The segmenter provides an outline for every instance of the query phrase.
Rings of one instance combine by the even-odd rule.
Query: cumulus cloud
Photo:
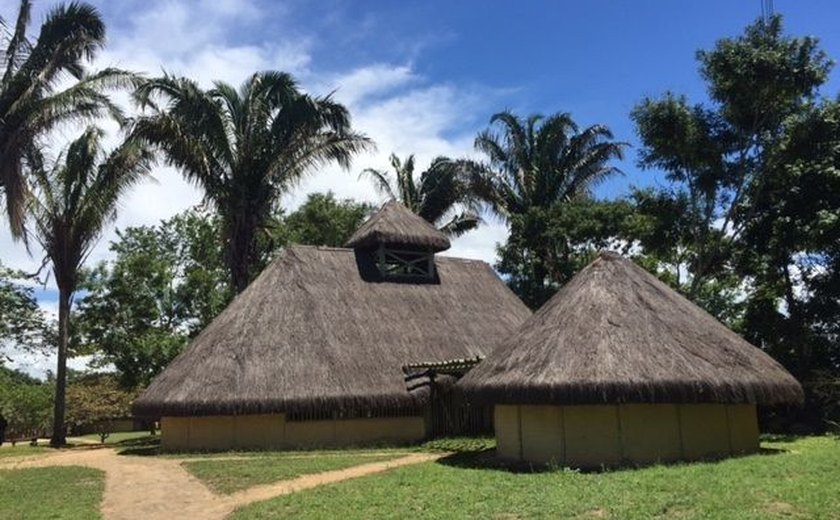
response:
[[[388,169],[387,156],[393,152],[401,155],[416,154],[419,171],[438,155],[457,157],[473,156],[472,139],[496,107],[502,106],[505,92],[471,86],[432,82],[418,74],[410,61],[423,58],[408,54],[403,61],[353,64],[330,70],[319,68],[311,53],[318,35],[303,32],[298,28],[271,32],[271,37],[257,38],[267,14],[253,1],[233,0],[203,0],[189,4],[160,0],[145,2],[131,0],[121,4],[101,3],[110,31],[109,45],[98,60],[97,66],[117,66],[154,75],[164,71],[194,78],[206,87],[218,79],[237,85],[255,71],[274,69],[294,73],[304,89],[316,95],[331,94],[351,110],[354,126],[377,142],[377,150],[356,158],[349,172],[330,166],[309,176],[282,201],[289,210],[299,205],[309,193],[330,190],[339,196],[374,202],[382,202],[369,180],[357,178],[362,169],[369,167]],[[114,229],[134,225],[153,224],[201,202],[201,191],[184,180],[176,170],[163,166],[155,170],[155,181],[136,187],[123,202],[116,223],[105,234],[88,261],[94,262],[109,258],[108,243],[115,237]],[[505,238],[504,225],[492,223],[455,240],[450,254],[493,261],[496,243]],[[28,255],[22,245],[12,242],[5,224],[0,224],[0,257],[6,265],[34,272],[40,264],[40,251]],[[286,11],[283,6],[271,4],[271,23],[282,25]],[[12,12],[6,1],[2,3],[4,13]]]

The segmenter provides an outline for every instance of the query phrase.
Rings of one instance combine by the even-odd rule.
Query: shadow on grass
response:
[[[759,439],[763,442],[786,443],[794,442],[802,438],[802,436],[790,434],[762,434]]]
[[[691,464],[717,464],[729,460],[756,455],[765,456],[779,455],[790,452],[786,449],[761,447],[758,452],[722,457],[713,457],[692,461],[651,462],[646,464],[634,463],[626,463],[617,465],[583,468],[570,468],[551,463],[541,464],[507,460],[496,457],[496,450],[457,452],[438,460],[437,463],[442,465],[467,469],[480,469],[530,474],[537,473],[571,472],[586,474],[596,474],[639,470],[656,466],[664,466],[676,467]]]
[[[142,456],[153,456],[162,454],[160,437],[154,436],[149,436],[135,439],[130,439],[112,444],[111,446],[117,449],[117,455]]]

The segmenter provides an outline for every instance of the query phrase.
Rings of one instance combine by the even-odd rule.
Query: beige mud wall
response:
[[[269,415],[162,417],[161,422],[162,447],[167,450],[217,450],[240,449],[283,449],[350,446],[382,442],[395,443],[407,443],[421,440],[425,435],[424,417],[407,417],[288,422],[283,414]]]
[[[564,406],[500,405],[495,407],[494,422],[498,454],[506,459],[586,468],[622,464],[646,464],[660,461],[693,460],[754,452],[759,448],[757,416],[755,405],[692,404],[625,404],[621,405]]]

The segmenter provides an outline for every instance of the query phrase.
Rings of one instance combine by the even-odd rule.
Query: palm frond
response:
[[[384,171],[371,168],[366,168],[361,172],[360,177],[370,177],[373,181],[374,187],[377,191],[379,193],[387,197],[392,200],[396,200],[397,198],[393,188],[391,179],[388,173]]]
[[[351,129],[349,111],[329,97],[313,97],[299,91],[293,78],[285,72],[266,71],[253,74],[237,89],[219,81],[207,92],[190,80],[169,75],[145,81],[134,91],[134,101],[145,113],[132,123],[131,135],[163,153],[166,161],[181,170],[185,177],[203,188],[206,199],[220,211],[225,236],[226,256],[234,290],[241,291],[247,283],[247,274],[258,256],[256,239],[280,198],[289,188],[320,166],[333,163],[348,169],[353,156],[374,146],[369,138]]]
[[[479,134],[474,147],[488,157],[488,163],[484,170],[476,171],[469,175],[470,191],[494,213],[506,219],[533,206],[547,207],[557,202],[588,193],[598,183],[621,172],[609,162],[623,158],[623,150],[628,144],[613,141],[612,133],[604,125],[594,125],[581,131],[568,113],[559,113],[546,117],[536,114],[522,120],[508,111],[493,115],[489,124],[500,128],[499,133],[489,129]]]
[[[439,228],[441,232],[452,238],[458,237],[476,228],[482,223],[482,219],[478,215],[471,213],[461,213],[454,216],[445,224]]]
[[[30,0],[21,0],[14,31],[10,39],[4,56],[6,63],[5,70],[0,84],[5,86],[13,76],[23,60],[22,54],[29,51],[30,45],[26,37],[26,31],[30,21],[32,4]]]

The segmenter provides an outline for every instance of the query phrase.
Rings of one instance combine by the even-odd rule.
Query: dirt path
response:
[[[200,481],[187,472],[178,460],[150,457],[119,456],[112,448],[78,449],[26,460],[19,460],[0,465],[4,469],[66,465],[86,466],[102,470],[106,475],[105,491],[101,509],[104,520],[126,520],[156,518],[190,518],[206,520],[223,519],[237,507],[306,489],[381,472],[397,467],[440,459],[441,454],[416,453],[386,461],[368,463],[344,469],[303,476],[294,479],[258,486],[225,496],[214,494]]]
[[[417,453],[386,461],[368,463],[348,468],[301,476],[297,478],[254,487],[232,494],[228,498],[235,508],[243,506],[253,502],[257,502],[307,489],[382,472],[399,467],[437,460],[444,454]]]
[[[361,453],[357,452],[343,453],[339,452],[321,453],[305,453],[284,455],[275,460],[290,460],[337,457],[346,457],[351,456],[355,458],[380,458],[390,456],[394,458],[402,457],[416,452],[405,451],[381,452],[376,452],[372,451]],[[221,455],[182,457],[176,456],[167,456],[166,459],[181,463],[187,463],[199,461],[240,461],[255,460],[259,458],[259,454],[255,455]]]

